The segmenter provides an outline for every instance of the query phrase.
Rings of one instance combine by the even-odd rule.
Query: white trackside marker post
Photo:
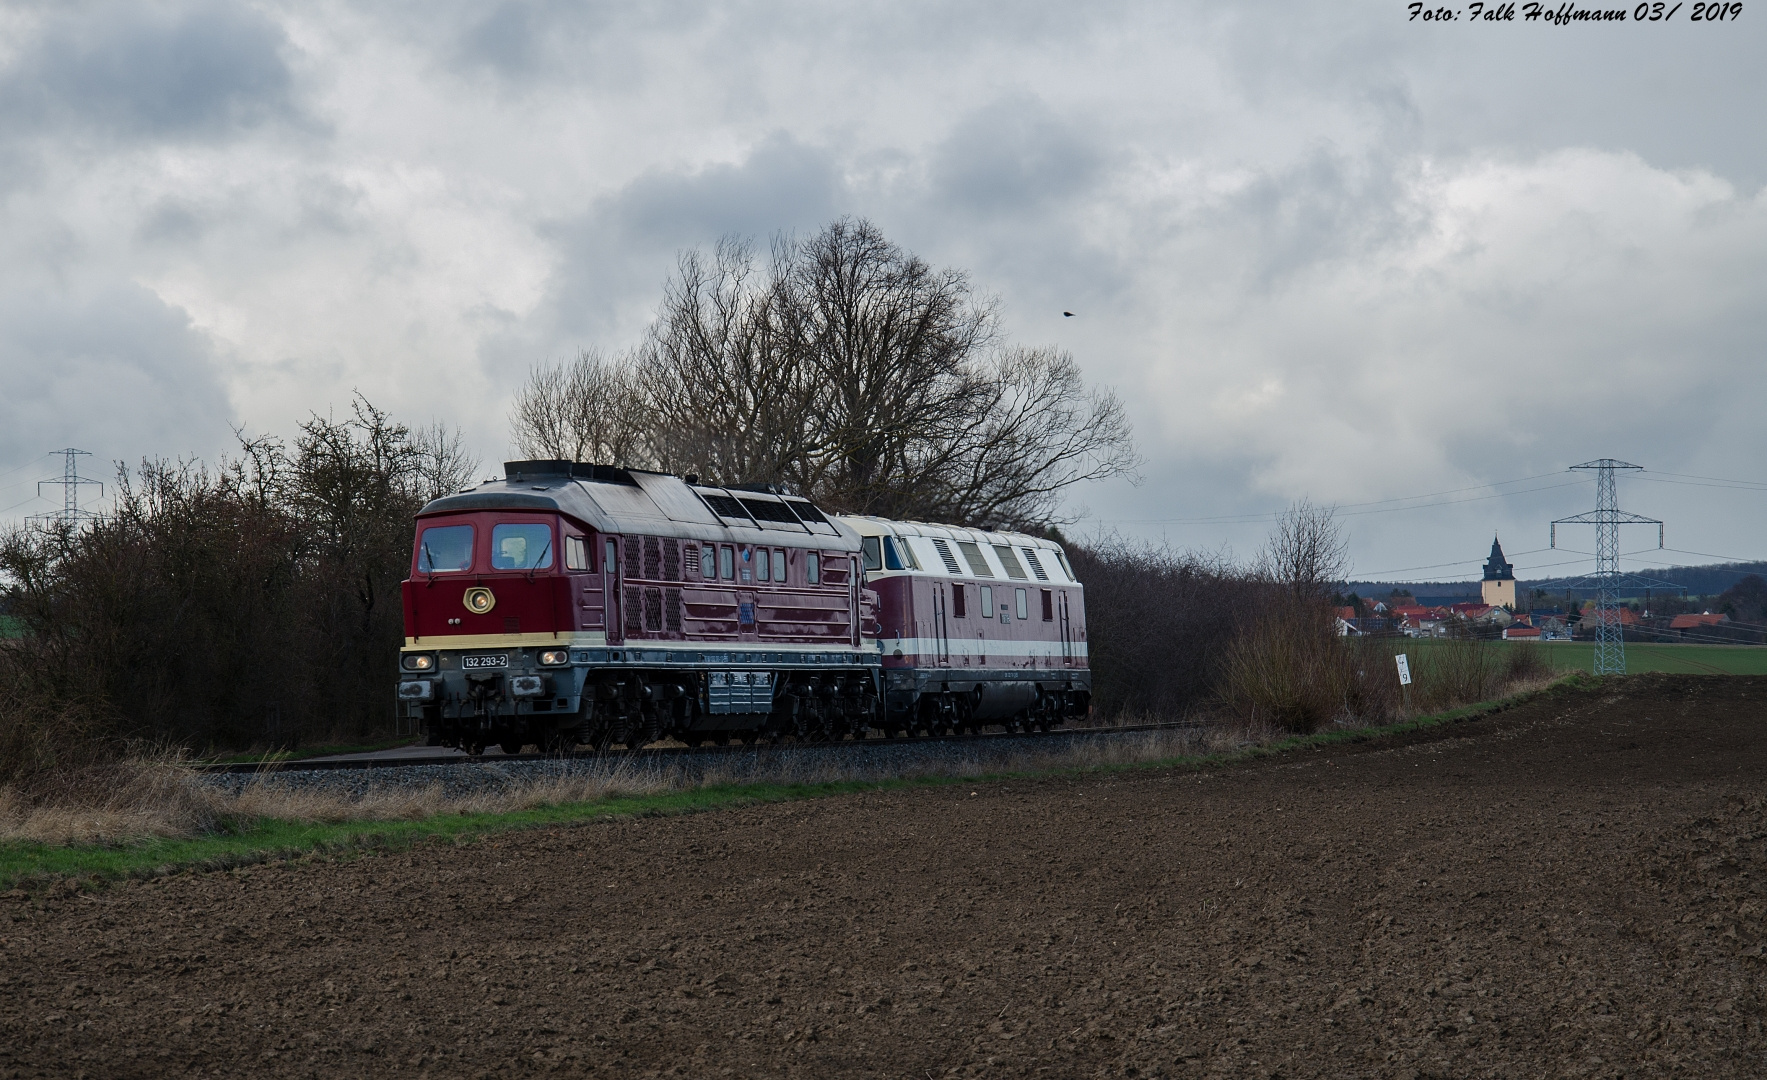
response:
[[[1401,686],[1406,708],[1409,709],[1409,693],[1408,688],[1412,680],[1407,654],[1402,653],[1395,656],[1399,680]]]

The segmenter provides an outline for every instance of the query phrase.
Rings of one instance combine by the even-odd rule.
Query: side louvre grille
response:
[[[662,541],[662,580],[675,581],[681,580],[681,545],[676,539],[670,538]]]
[[[641,589],[635,586],[627,586],[624,590],[624,622],[625,632],[628,637],[640,635],[644,630],[641,618]]]
[[[635,537],[627,537],[622,540],[624,555],[624,576],[629,579],[635,579],[640,577],[640,539]]]
[[[688,543],[683,550],[683,561],[685,571],[689,579],[698,577],[700,573],[700,546],[696,543]]]
[[[661,568],[660,545],[657,537],[644,537],[643,546],[643,575],[646,580],[659,580],[661,575]]]
[[[970,567],[970,571],[973,576],[992,579],[993,575],[980,549],[973,541],[957,541],[957,547]]]
[[[666,632],[672,635],[679,635],[682,631],[682,609],[681,590],[677,588],[666,588],[664,592],[663,606],[664,624]]]
[[[643,590],[643,618],[645,631],[651,633],[659,633],[662,629],[663,590],[655,587],[648,587]]]
[[[948,543],[942,538],[933,538],[932,542],[941,558],[948,572],[955,575],[963,573],[960,566]]]
[[[1010,580],[1028,580],[1028,577],[1020,561],[1010,546],[996,544],[992,546]]]
[[[1048,576],[1039,560],[1035,549],[1029,548],[1022,548],[1021,550],[1024,554],[1037,579],[1041,581],[1049,581]]]

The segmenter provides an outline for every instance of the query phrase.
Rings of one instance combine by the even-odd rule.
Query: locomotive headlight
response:
[[[467,589],[462,598],[463,604],[469,612],[480,615],[489,613],[495,607],[496,599],[490,588],[480,586]]]
[[[547,650],[539,653],[539,663],[543,666],[564,666],[570,662],[569,650]]]
[[[436,656],[432,653],[410,653],[404,655],[401,660],[403,669],[409,671],[424,672],[434,670],[436,663]]]

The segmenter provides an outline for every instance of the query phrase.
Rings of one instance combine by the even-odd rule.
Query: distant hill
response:
[[[1747,562],[1646,569],[1628,565],[1627,570],[1643,576],[1669,582],[1692,595],[1717,595],[1751,573],[1767,578],[1767,562]],[[1395,589],[1406,590],[1421,601],[1453,602],[1449,598],[1476,597],[1481,590],[1478,580],[1456,582],[1419,582],[1401,583],[1360,581],[1346,582],[1339,590],[1346,594],[1353,592],[1364,598],[1385,598]],[[1518,595],[1540,587],[1562,593],[1562,585],[1555,589],[1552,584],[1564,579],[1518,579]]]

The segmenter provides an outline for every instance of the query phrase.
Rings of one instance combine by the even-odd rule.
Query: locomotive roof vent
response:
[[[513,482],[544,478],[575,479],[639,486],[627,469],[610,465],[574,462],[562,459],[535,459],[504,462],[506,479]]]

